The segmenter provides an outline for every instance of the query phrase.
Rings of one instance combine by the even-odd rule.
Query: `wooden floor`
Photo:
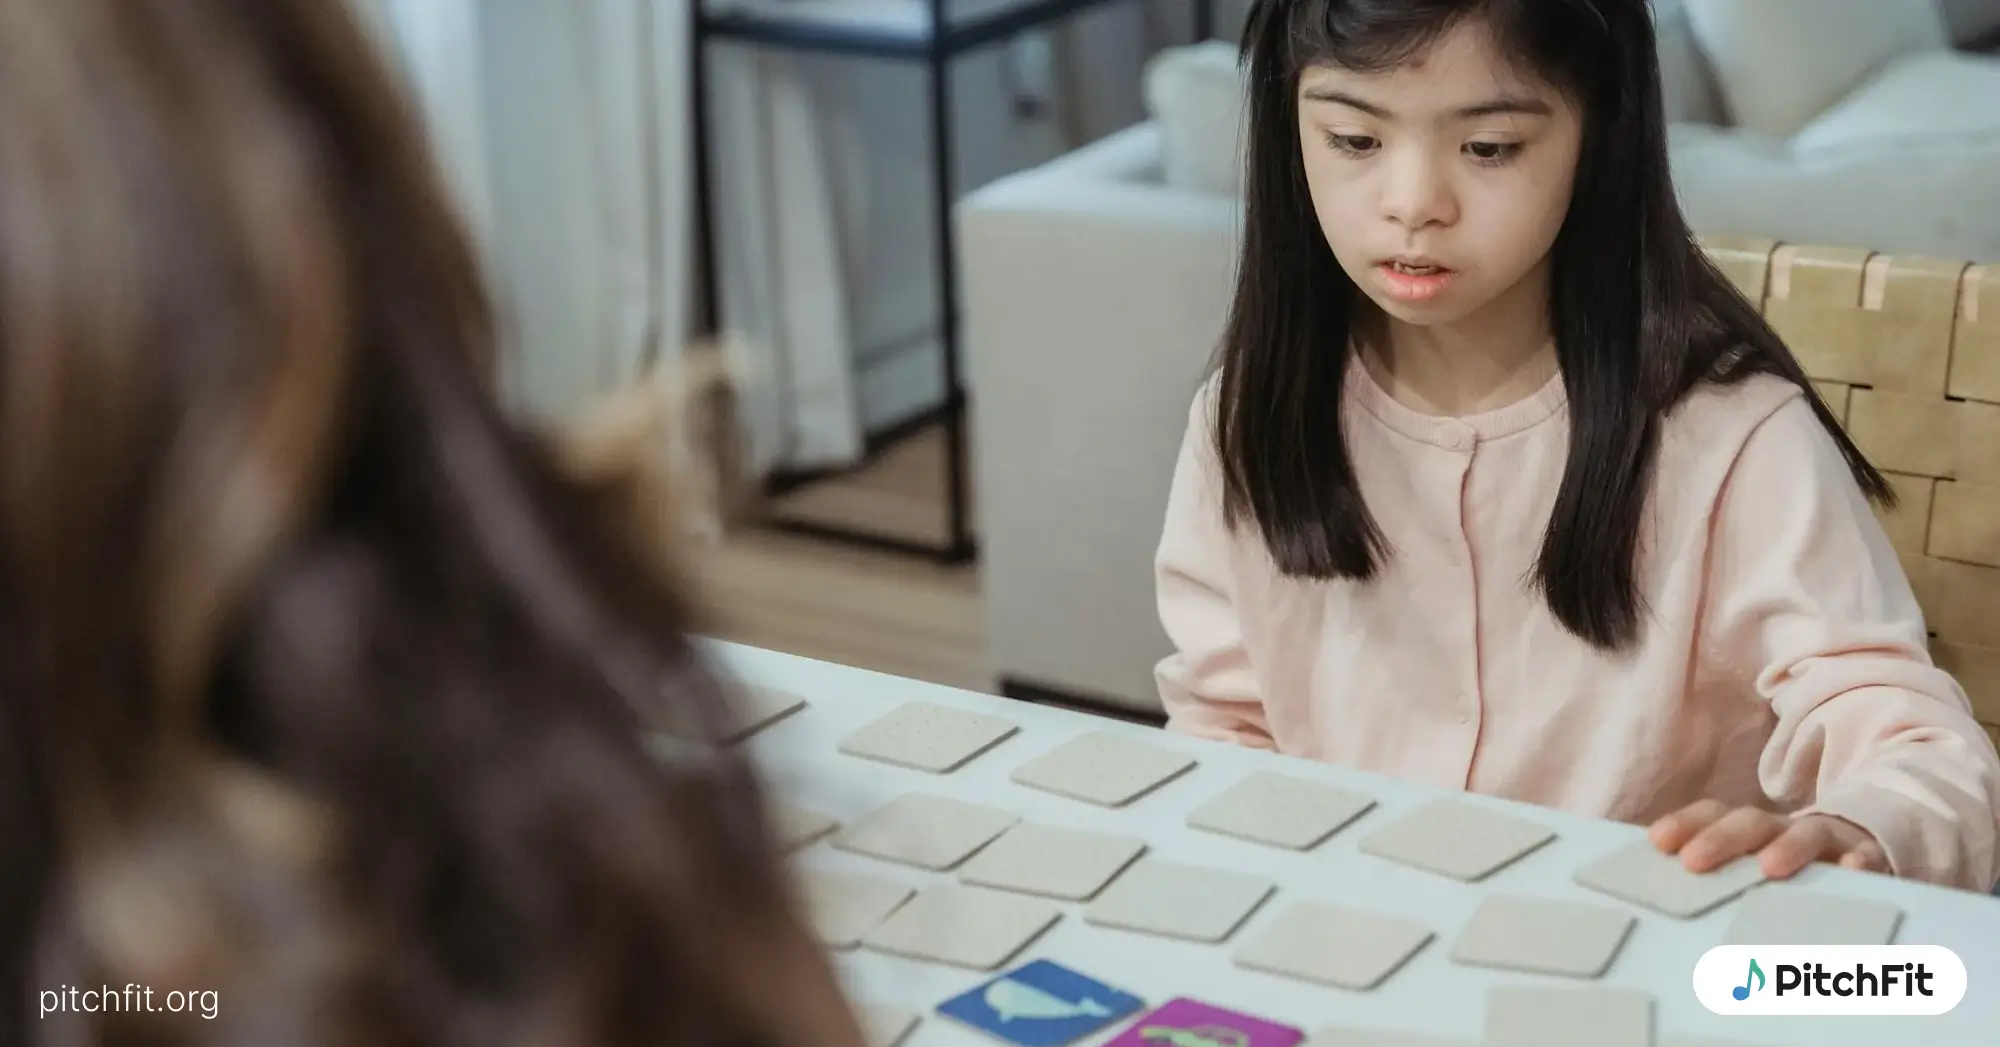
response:
[[[987,659],[977,566],[949,567],[920,557],[873,552],[833,542],[792,536],[775,530],[750,528],[731,536],[723,545],[685,557],[707,610],[707,633],[747,644],[973,690],[992,691],[997,686]],[[828,524],[942,546],[948,538],[942,428],[933,426],[900,441],[854,472],[797,489],[765,506],[766,516]]]
[[[852,473],[802,487],[773,500],[767,509],[773,517],[854,530],[925,545],[944,546],[950,541],[950,525],[945,484],[946,441],[943,427],[933,424],[883,449],[872,461]],[[968,515],[977,512],[968,483]]]
[[[701,631],[723,639],[900,676],[989,693],[998,691],[998,679],[988,655],[978,565],[946,566],[931,558],[878,552],[766,528],[746,528],[721,544],[681,558],[697,587],[706,618]],[[934,427],[898,443],[855,472],[794,492],[766,507],[766,515],[838,524],[940,545],[948,538],[943,490],[944,438]],[[1050,692],[1020,692],[1014,696],[1157,726],[1160,718]]]
[[[726,640],[979,691],[993,691],[995,684],[987,661],[976,567],[946,567],[915,558],[858,550],[827,542],[750,529],[693,559],[691,566],[709,619],[703,630]]]

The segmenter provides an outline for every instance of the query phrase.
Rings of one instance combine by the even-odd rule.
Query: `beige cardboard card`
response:
[[[1434,938],[1433,930],[1419,923],[1350,908],[1302,901],[1287,908],[1252,937],[1238,953],[1235,962],[1246,968],[1352,991],[1367,991],[1376,988]]]
[[[1376,805],[1372,797],[1306,779],[1259,770],[1196,808],[1187,819],[1188,826],[1284,849],[1304,851],[1319,845]]]
[[[1636,924],[1634,915],[1601,906],[1494,893],[1483,900],[1454,942],[1450,959],[1461,964],[1531,973],[1595,979],[1604,974]]]
[[[1537,823],[1457,800],[1432,801],[1363,838],[1359,846],[1364,853],[1462,881],[1476,883],[1555,839],[1555,832]]]
[[[1748,894],[1738,908],[1722,943],[1734,945],[1888,945],[1894,942],[1903,914],[1895,904],[1867,899],[1845,898],[1785,884],[1767,884]]]
[[[950,870],[1020,821],[1012,812],[927,793],[910,793],[856,821],[834,837],[833,846],[841,850],[934,871]]]
[[[837,746],[840,753],[911,769],[939,774],[952,772],[1017,733],[1019,727],[1000,718],[928,702],[912,702],[894,710],[843,739]]]
[[[773,803],[770,815],[770,825],[781,850],[787,852],[797,851],[809,846],[838,829],[840,823],[832,817],[820,812],[787,803]]]
[[[1025,822],[1016,826],[979,852],[960,871],[960,879],[969,884],[1072,901],[1093,898],[1147,849],[1145,841],[1135,836],[1101,833]]]
[[[867,949],[981,971],[998,969],[1061,919],[1061,909],[1051,903],[999,892],[953,884],[931,888],[905,904],[863,940]]]
[[[1197,762],[1185,753],[1140,741],[1120,733],[1099,731],[1082,734],[1017,769],[1011,777],[1015,783],[1102,807],[1122,807],[1192,769]]]
[[[748,738],[805,709],[808,704],[806,699],[794,693],[770,687],[751,686],[734,703],[731,729],[721,740],[726,744],[731,744]]]
[[[1702,875],[1688,871],[1679,857],[1665,853],[1643,837],[1580,868],[1574,877],[1576,884],[1681,920],[1695,918],[1731,900],[1766,879],[1755,857],[1744,857]]]
[[[1137,863],[1099,896],[1083,913],[1087,923],[1166,937],[1212,944],[1226,940],[1276,889],[1272,881],[1233,871],[1146,858]]]
[[[908,885],[880,878],[811,869],[801,877],[801,892],[809,921],[822,944],[833,949],[851,949],[915,893]]]

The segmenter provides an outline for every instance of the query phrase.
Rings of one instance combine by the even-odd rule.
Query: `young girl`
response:
[[[1770,876],[1785,878],[1816,859],[1985,891],[2000,874],[2000,762],[1955,681],[1932,665],[1913,593],[1866,500],[1889,492],[1817,397],[1784,345],[1699,251],[1673,197],[1651,20],[1645,0],[1260,0],[1244,40],[1250,87],[1246,223],[1237,292],[1216,374],[1193,407],[1157,557],[1160,614],[1177,650],[1156,672],[1173,729],[1649,826],[1655,843],[1697,872],[1754,853]]]
[[[864,1040],[794,902],[746,765],[694,747],[657,761],[642,742],[648,725],[704,734],[729,715],[723,685],[683,633],[680,601],[625,529],[623,484],[585,485],[562,474],[549,447],[501,415],[488,376],[498,340],[473,261],[409,115],[340,0],[63,0],[0,3],[0,1044],[690,1047],[859,1047]]]

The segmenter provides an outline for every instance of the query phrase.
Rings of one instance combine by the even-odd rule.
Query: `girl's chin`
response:
[[[1371,289],[1364,294],[1380,313],[1393,320],[1420,326],[1432,326],[1448,323],[1461,317],[1467,312],[1455,295],[1441,295],[1418,301],[1377,293]]]

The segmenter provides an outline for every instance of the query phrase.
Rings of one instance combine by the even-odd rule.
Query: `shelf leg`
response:
[[[945,46],[948,24],[944,0],[929,0],[932,14],[932,46],[927,58],[933,162],[940,340],[943,354],[944,419],[946,442],[945,482],[947,486],[949,540],[941,557],[948,562],[963,562],[974,557],[968,514],[965,396],[960,373],[960,319],[955,231],[953,221],[955,199],[953,117],[950,88],[951,56]]]

